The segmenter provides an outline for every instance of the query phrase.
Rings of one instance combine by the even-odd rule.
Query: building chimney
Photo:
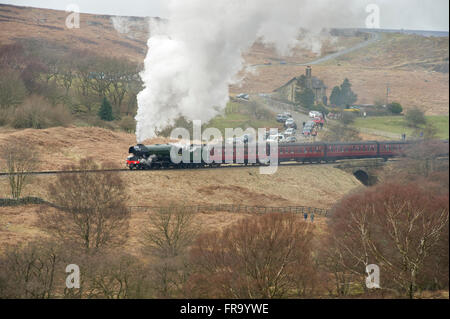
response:
[[[306,76],[307,78],[311,78],[312,76],[312,70],[311,66],[308,66],[306,69]]]

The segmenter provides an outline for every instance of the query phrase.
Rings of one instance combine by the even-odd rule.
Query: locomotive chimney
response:
[[[312,70],[311,66],[307,66],[306,71],[306,76],[308,79],[312,78]]]

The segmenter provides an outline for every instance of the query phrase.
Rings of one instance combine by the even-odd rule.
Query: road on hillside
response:
[[[286,65],[297,66],[302,66],[315,65],[320,64],[344,55],[348,54],[366,47],[380,40],[380,34],[377,32],[370,32],[370,39],[369,39],[354,46],[340,51],[326,56],[307,63],[300,63],[286,62],[285,66]],[[265,64],[256,64],[251,67],[267,67],[276,66],[280,64],[273,64],[269,65]]]
[[[304,114],[293,110],[293,106],[289,104],[274,100],[268,96],[266,96],[260,100],[264,103],[262,103],[268,110],[273,111],[277,113],[289,112],[292,116],[297,125],[297,132],[296,137],[299,142],[303,142],[312,141],[311,139],[305,138],[302,134],[303,126],[303,122],[307,122],[311,120],[308,114]]]

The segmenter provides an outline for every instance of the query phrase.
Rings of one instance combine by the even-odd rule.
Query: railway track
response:
[[[204,171],[207,170],[230,169],[256,168],[261,166],[251,165],[243,165],[234,164],[232,165],[225,165],[217,167],[188,168],[168,168],[148,170],[134,170],[124,169],[112,169],[96,170],[80,171],[75,170],[67,171],[39,171],[19,173],[0,173],[0,177],[4,177],[22,175],[32,176],[33,175],[37,176],[42,175],[53,175],[72,174],[93,173],[91,174],[100,173],[111,172],[122,173],[126,172],[131,173],[150,172],[161,171],[196,170],[200,170]],[[339,161],[332,163],[299,163],[289,162],[284,164],[280,164],[279,167],[306,166],[304,165],[313,166],[328,164],[335,164],[341,161]]]
[[[75,170],[67,171],[39,171],[20,173],[0,173],[0,177],[4,177],[22,175],[36,176],[43,175],[53,175],[72,174],[93,173],[91,174],[100,173],[110,172],[117,173],[132,173],[136,174],[142,172],[169,171],[177,171],[181,170],[185,171],[190,170],[201,170],[203,171],[208,170],[229,169],[233,169],[256,168],[262,166],[252,165],[243,165],[236,164],[230,165],[224,165],[217,167],[186,168],[167,168],[147,170],[129,170],[128,168],[118,169],[91,170],[87,171],[79,171]],[[339,160],[335,162],[323,162],[319,163],[315,162],[311,163],[306,163],[288,162],[280,164],[279,167],[311,166],[324,165],[335,165],[340,163],[344,163],[351,160]],[[389,159],[389,161],[395,161],[398,159],[392,158],[394,159]],[[377,160],[377,158],[373,158],[372,160]]]

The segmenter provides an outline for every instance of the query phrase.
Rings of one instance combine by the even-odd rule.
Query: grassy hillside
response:
[[[377,130],[385,132],[392,133],[400,135],[405,133],[408,137],[414,134],[413,129],[407,127],[404,117],[396,116],[391,117],[373,117],[364,119],[360,118],[356,120],[354,126],[358,128],[365,128],[373,130]],[[449,139],[449,116],[428,116],[427,121],[433,125],[437,130],[437,137],[443,139]]]
[[[276,114],[267,110],[256,102],[248,102],[232,100],[228,105],[223,115],[218,116],[210,121],[206,126],[219,129],[225,137],[225,128],[241,128],[243,129],[252,128],[256,129],[261,128],[277,128],[281,129],[280,123],[276,122]]]
[[[363,49],[338,58],[334,61],[328,63],[331,65],[338,63],[342,66],[379,67],[390,69],[420,70],[435,71],[443,73],[448,73],[449,53],[448,37],[428,37],[410,34],[394,33],[383,33],[379,42],[371,45]]]
[[[14,6],[0,4],[0,45],[10,44],[20,41],[29,41],[33,40],[64,51],[76,49],[81,50],[88,50],[104,56],[110,56],[123,57],[138,62],[142,62],[147,50],[146,42],[148,37],[148,19],[135,17],[125,18],[129,29],[119,30],[128,32],[120,33],[114,27],[113,17],[104,15],[80,14],[80,29],[68,29],[65,24],[68,14],[62,11]]]

